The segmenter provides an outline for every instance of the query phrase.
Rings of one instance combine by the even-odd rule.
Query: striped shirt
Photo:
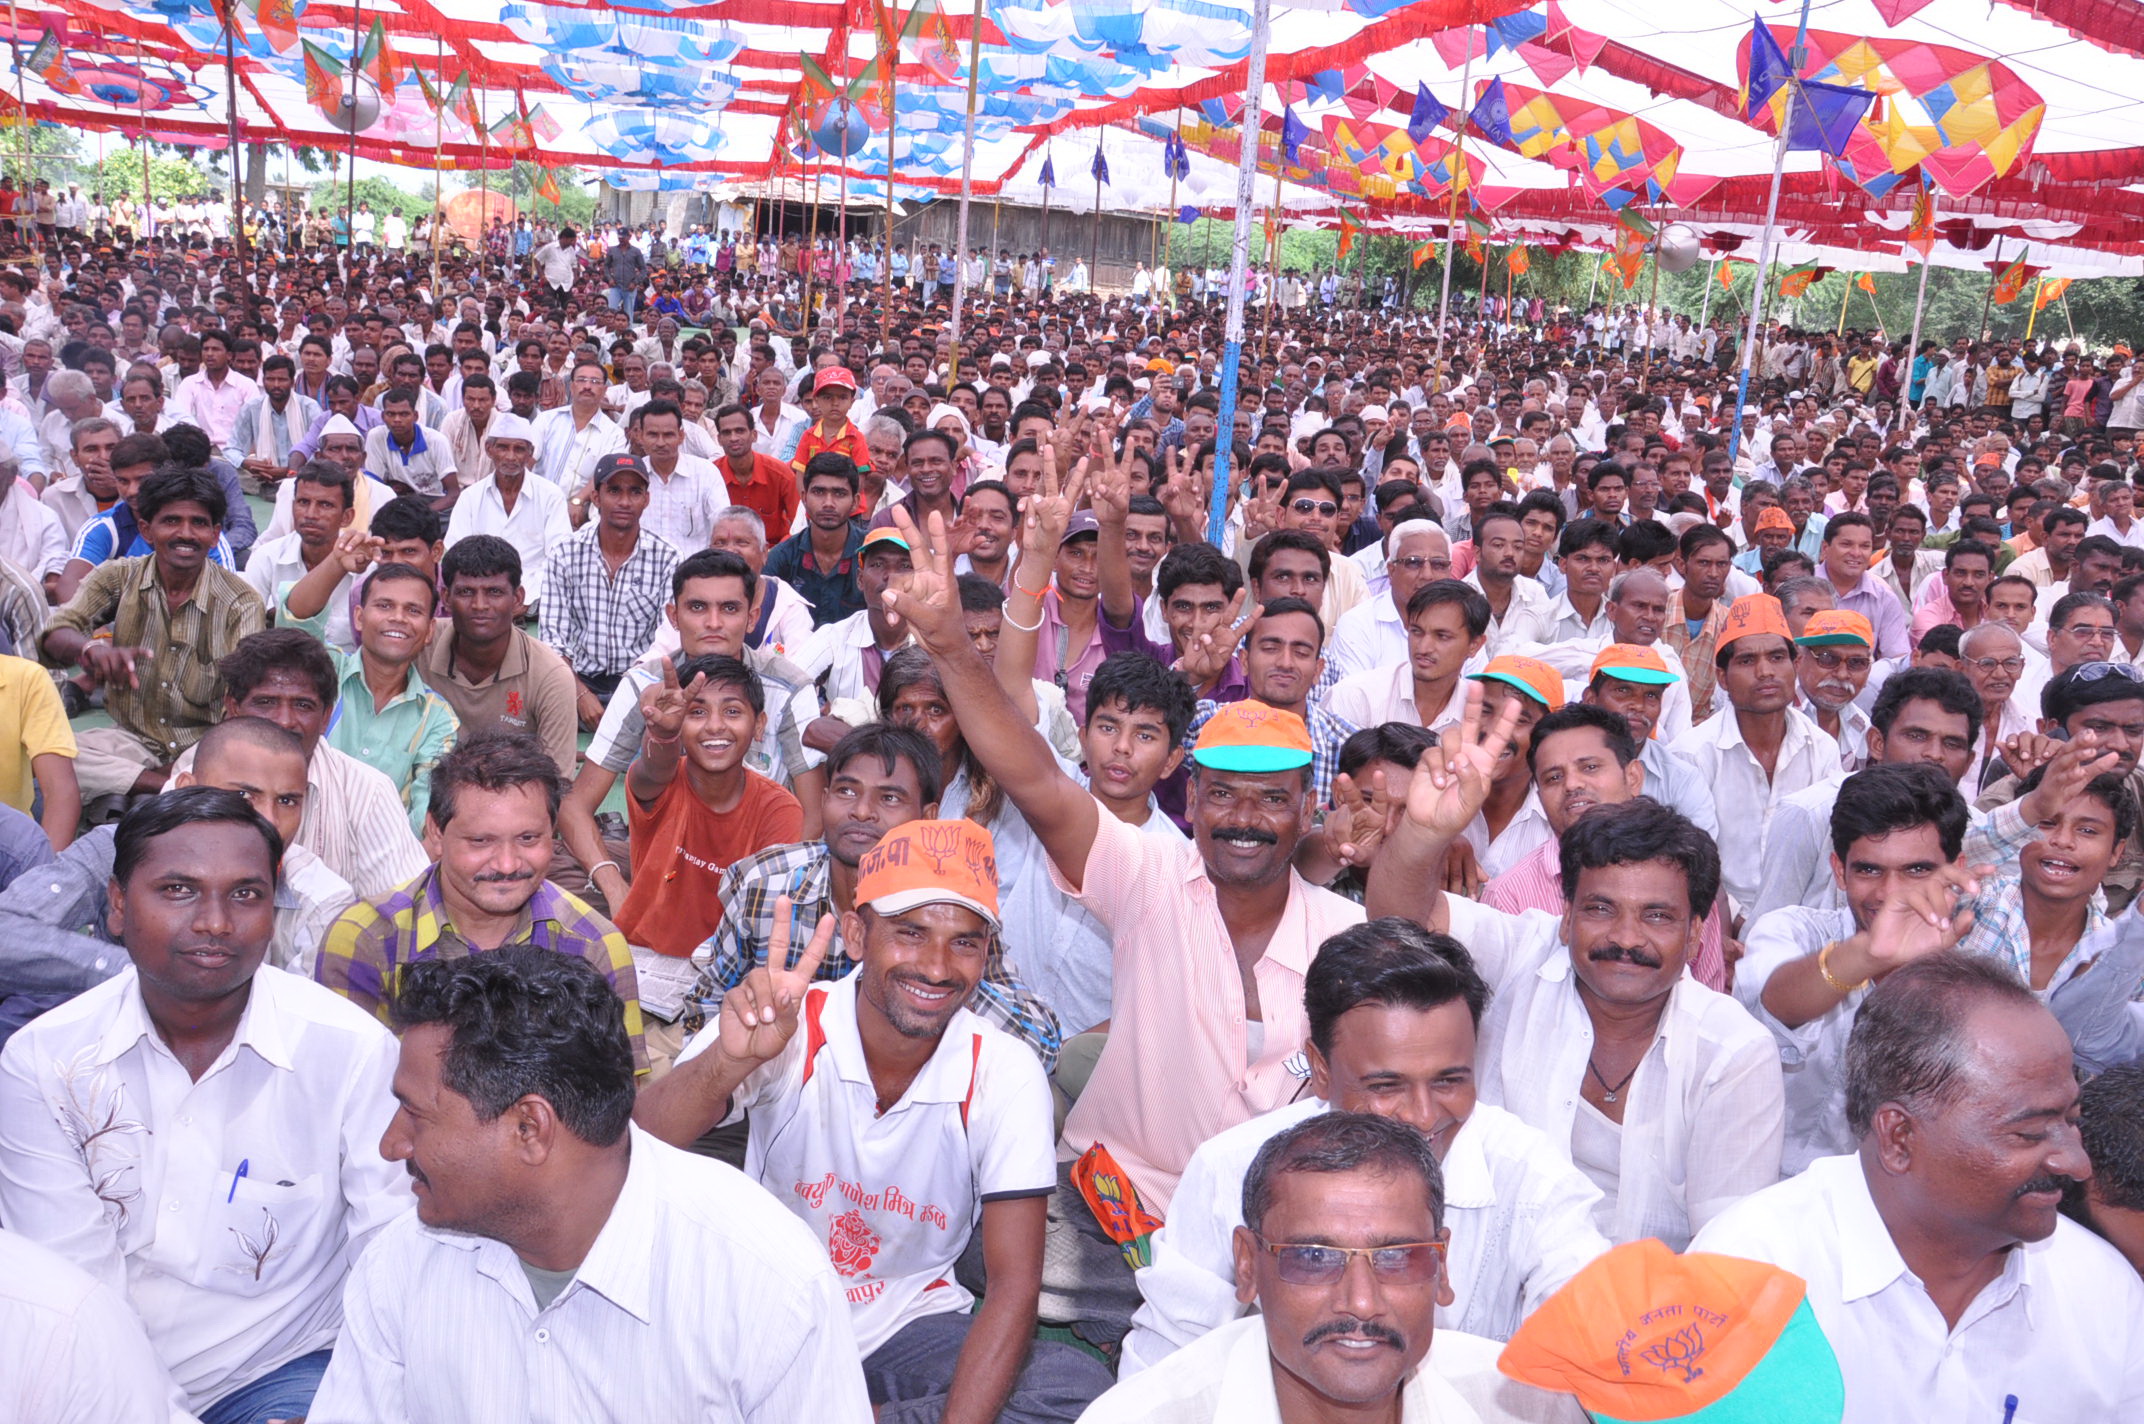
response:
[[[770,847],[731,865],[723,872],[718,891],[722,917],[714,931],[691,955],[704,968],[695,996],[706,1019],[715,1017],[722,995],[739,984],[752,969],[765,964],[775,925],[775,899],[786,894],[793,901],[792,955],[800,953],[822,915],[836,916],[835,936],[814,978],[819,981],[840,980],[858,966],[846,949],[832,895],[829,851],[822,841]],[[1015,974],[1000,943],[994,944],[982,978],[967,1008],[1030,1046],[1048,1068],[1054,1066],[1062,1038],[1056,1016]]]
[[[355,903],[331,926],[313,972],[316,980],[386,1021],[388,1001],[397,988],[401,969],[409,964],[436,959],[457,959],[479,952],[454,929],[439,886],[439,869],[434,865],[388,896]],[[572,894],[544,880],[499,948],[527,945],[580,956],[602,974],[624,1002],[625,1023],[639,1068],[647,1068],[634,962],[625,939],[610,922]]]

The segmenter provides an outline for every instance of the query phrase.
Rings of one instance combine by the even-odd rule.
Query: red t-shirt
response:
[[[790,468],[775,458],[754,452],[751,465],[741,474],[735,470],[726,455],[716,461],[732,502],[751,508],[759,515],[765,527],[769,547],[788,537],[800,500],[796,477]]]
[[[613,919],[629,943],[685,958],[712,933],[720,918],[718,890],[722,872],[731,864],[767,847],[798,842],[802,832],[802,805],[785,787],[747,770],[744,794],[735,810],[718,816],[694,796],[683,767],[655,803],[647,808],[628,795],[633,871],[630,891]]]

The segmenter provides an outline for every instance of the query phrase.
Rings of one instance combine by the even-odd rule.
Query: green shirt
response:
[[[430,771],[458,736],[458,720],[450,705],[425,683],[414,666],[409,669],[405,689],[377,711],[372,693],[364,678],[361,657],[329,646],[328,651],[335,660],[339,676],[338,699],[326,737],[327,743],[387,775],[399,787],[414,831],[421,838],[428,809]]]

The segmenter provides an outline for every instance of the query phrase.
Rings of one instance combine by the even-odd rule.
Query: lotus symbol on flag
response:
[[[1701,258],[1699,234],[1686,224],[1676,223],[1661,229],[1656,238],[1655,251],[1656,263],[1662,272],[1673,274],[1689,271]]]

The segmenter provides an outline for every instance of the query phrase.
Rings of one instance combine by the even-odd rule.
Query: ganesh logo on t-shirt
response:
[[[882,1245],[881,1239],[866,1223],[859,1211],[852,1209],[835,1219],[830,1230],[828,1248],[833,1265],[843,1276],[857,1276],[867,1271]]]

